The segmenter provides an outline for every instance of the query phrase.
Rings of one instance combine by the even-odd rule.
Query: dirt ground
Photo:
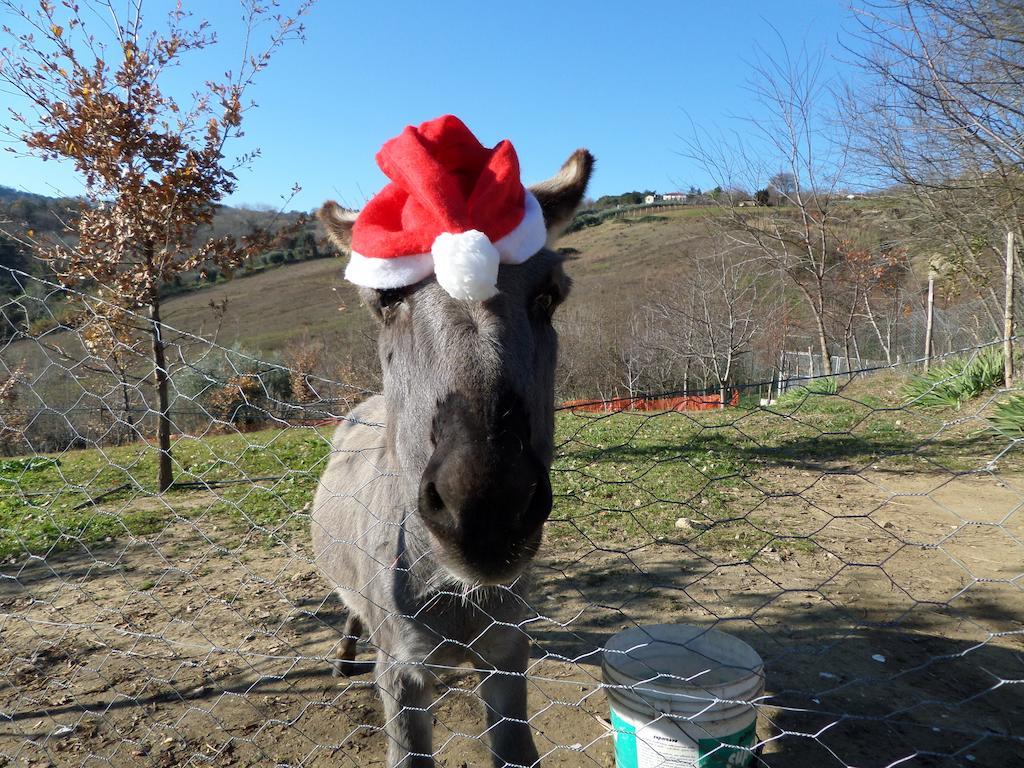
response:
[[[622,550],[581,542],[573,549],[546,550],[538,563],[529,708],[544,766],[612,766],[613,760],[597,652],[609,636],[625,626],[670,621],[712,624],[751,643],[765,659],[769,694],[759,712],[760,766],[1006,766],[1024,764],[1024,512],[1024,476],[911,473],[876,467],[851,475],[788,468],[759,477],[754,515],[794,538],[779,540],[751,559],[705,546],[701,530],[681,528],[677,537]],[[176,522],[156,536],[5,564],[0,579],[0,766],[381,766],[386,742],[371,676],[333,679],[324,660],[338,641],[345,613],[315,572],[302,546],[265,548],[258,536],[209,517]],[[443,767],[490,765],[474,675],[440,673],[434,745]]]

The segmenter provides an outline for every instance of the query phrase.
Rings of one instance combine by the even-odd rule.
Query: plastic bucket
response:
[[[754,763],[753,747],[757,742],[755,704],[764,691],[763,661],[749,645],[725,632],[685,625],[664,624],[637,627],[616,634],[606,645],[602,662],[603,678],[611,712],[617,768],[746,768]]]

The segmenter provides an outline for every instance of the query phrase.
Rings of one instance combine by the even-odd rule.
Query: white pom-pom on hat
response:
[[[493,297],[497,292],[497,281],[500,258],[500,252],[484,233],[476,230],[470,230],[460,233],[442,233],[435,238],[431,251],[434,263],[434,273],[437,281],[446,292],[454,298],[463,300],[482,301]]]

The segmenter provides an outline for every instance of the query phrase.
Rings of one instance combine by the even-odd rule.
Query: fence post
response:
[[[786,358],[784,348],[780,352],[779,367],[777,376],[776,397],[780,396],[782,392],[782,385]]]
[[[935,273],[934,268],[930,267],[928,277],[928,290],[926,316],[925,350],[924,355],[924,372],[929,371],[932,354],[932,337],[934,314],[934,291]]]
[[[1014,231],[1007,231],[1006,245],[1005,294],[1004,319],[1004,340],[1003,347],[1005,388],[1011,388],[1013,384],[1014,371],[1013,352],[1014,316]]]

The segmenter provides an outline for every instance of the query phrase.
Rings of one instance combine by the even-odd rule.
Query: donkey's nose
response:
[[[545,466],[536,455],[529,441],[529,425],[524,405],[515,397],[500,398],[490,409],[476,408],[466,399],[452,396],[439,403],[434,425],[434,450],[420,479],[418,503],[419,515],[445,550],[457,554],[458,561],[473,567],[480,575],[501,572],[531,556],[539,541],[540,529],[551,511],[551,490]]]
[[[439,490],[436,480],[436,471],[432,468],[428,468],[421,480],[419,494],[418,505],[421,516],[434,527],[448,534],[452,534],[456,532],[458,522]]]

